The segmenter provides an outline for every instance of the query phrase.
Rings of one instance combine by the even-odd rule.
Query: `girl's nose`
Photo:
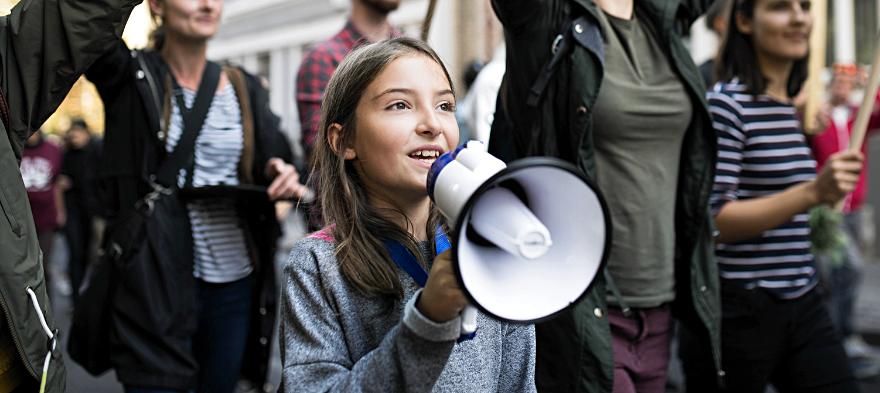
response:
[[[419,125],[417,128],[417,132],[422,135],[434,137],[438,136],[443,133],[442,126],[440,120],[437,115],[433,110],[426,110],[424,115],[421,120]]]

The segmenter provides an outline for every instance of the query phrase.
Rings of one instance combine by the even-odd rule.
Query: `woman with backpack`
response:
[[[302,190],[287,141],[277,127],[279,119],[269,110],[267,92],[257,78],[237,68],[220,66],[206,60],[207,40],[216,33],[224,1],[149,0],[150,9],[160,28],[152,35],[152,49],[130,51],[122,40],[96,62],[86,75],[96,85],[105,104],[106,128],[100,180],[110,211],[105,250],[122,249],[116,263],[118,283],[112,296],[111,362],[127,392],[187,391],[231,393],[241,373],[262,387],[266,372],[275,306],[273,263],[275,244],[280,230],[272,201],[299,196]],[[140,233],[141,243],[120,240],[126,232]],[[141,227],[131,223],[136,214],[146,217]],[[243,364],[246,352],[253,361]]]

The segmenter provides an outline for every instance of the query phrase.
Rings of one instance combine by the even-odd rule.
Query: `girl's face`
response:
[[[195,40],[205,40],[213,36],[217,31],[223,6],[223,0],[150,0],[150,6],[153,14],[162,17],[162,21],[169,35],[176,35],[186,39]]]
[[[743,33],[751,36],[754,47],[759,58],[763,58],[790,61],[800,60],[806,57],[809,49],[809,37],[813,22],[810,12],[811,1],[807,0],[755,0],[753,18],[749,19],[740,13],[737,16],[737,27]]]
[[[441,66],[427,56],[419,55],[408,55],[393,60],[367,88],[358,103],[355,116],[355,131],[354,140],[345,151],[345,160],[354,159],[354,166],[371,195],[378,193],[394,201],[403,201],[427,197],[426,184],[426,175],[433,162],[440,156],[456,146],[458,142],[458,128],[454,113],[455,97]]]

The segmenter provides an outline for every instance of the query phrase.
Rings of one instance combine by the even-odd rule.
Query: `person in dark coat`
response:
[[[99,171],[101,144],[100,138],[93,136],[84,120],[74,119],[65,136],[67,144],[62,163],[62,173],[68,180],[68,186],[64,193],[67,215],[65,230],[70,257],[68,267],[68,273],[72,288],[71,294],[75,304],[78,299],[78,289],[82,281],[84,271],[95,258],[92,245],[95,244],[96,231],[104,226],[100,223],[102,210],[97,187],[97,175]]]
[[[705,85],[680,35],[710,6],[711,0],[492,0],[492,5],[505,30],[507,65],[489,141],[489,152],[507,162],[529,156],[551,156],[571,162],[596,182],[609,203],[612,231],[606,274],[598,274],[591,290],[566,314],[536,325],[537,355],[535,380],[539,392],[663,392],[669,360],[670,320],[674,316],[685,328],[693,330],[708,355],[707,366],[719,380],[722,376],[719,334],[721,314],[717,270],[712,247],[714,224],[708,205],[716,154],[716,141],[704,95]]]

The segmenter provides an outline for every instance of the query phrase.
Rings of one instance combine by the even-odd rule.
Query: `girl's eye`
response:
[[[810,11],[811,6],[811,2],[809,1],[805,1],[801,3],[801,7],[803,11],[807,12]]]
[[[447,102],[443,102],[445,103],[440,104],[439,108],[443,111],[452,112],[456,111],[455,110],[455,105]]]
[[[391,103],[390,109],[400,110],[404,110],[408,108],[407,107],[405,103],[401,102],[397,102],[392,104]]]

